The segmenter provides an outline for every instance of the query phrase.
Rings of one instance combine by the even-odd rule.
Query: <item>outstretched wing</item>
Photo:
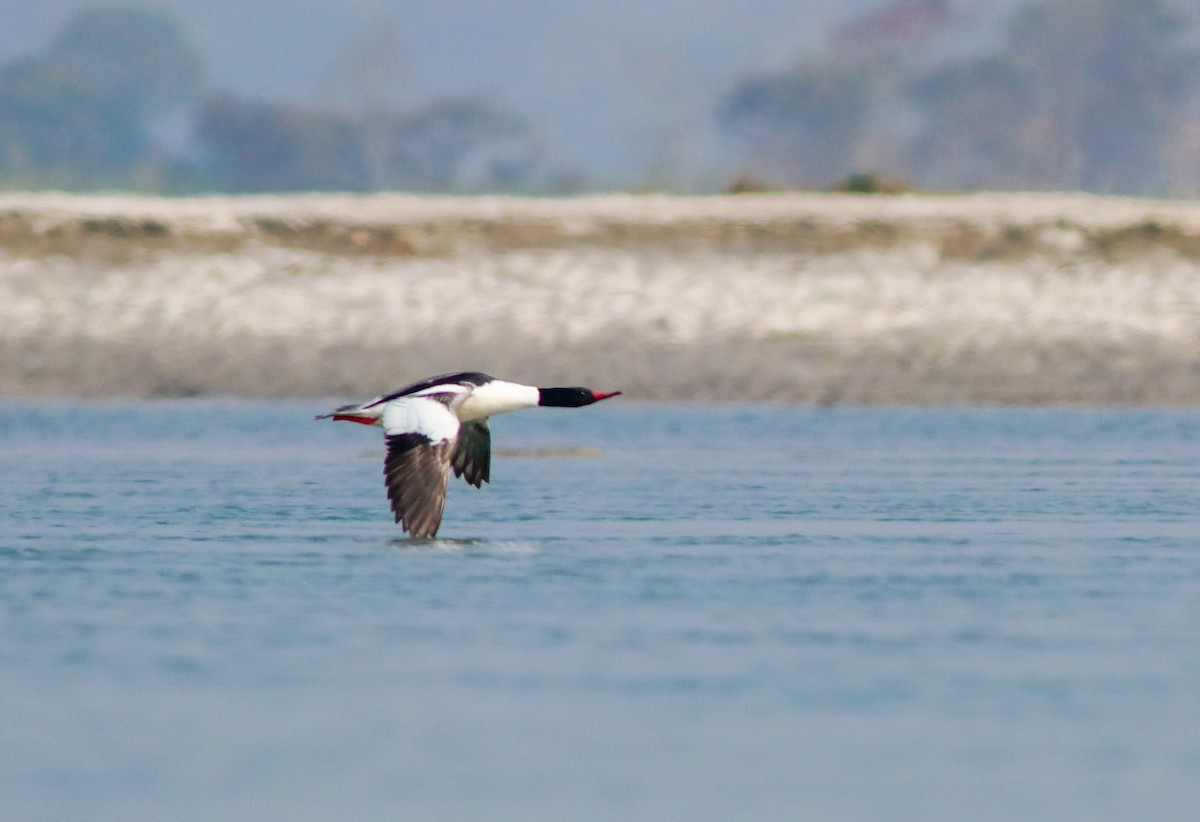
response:
[[[460,392],[469,392],[474,387],[490,382],[494,379],[489,375],[478,372],[457,372],[428,378],[404,387],[387,395],[374,399],[371,404],[385,403],[406,396],[422,394],[431,390],[440,391],[447,389],[454,389]]]
[[[417,434],[401,434],[387,437],[388,449],[384,470],[388,494],[395,520],[415,539],[435,536],[442,518],[449,476],[449,458],[451,442],[432,443],[426,438]]]
[[[388,403],[383,412],[382,421],[388,449],[384,467],[388,496],[395,519],[414,539],[435,536],[442,517],[449,478],[450,461],[459,437],[460,423],[449,406],[456,394],[450,393],[445,395],[429,395],[399,398]]]
[[[491,436],[488,421],[484,419],[464,424],[461,429],[458,442],[450,459],[455,475],[462,477],[469,483],[478,488],[485,482],[490,481]]]

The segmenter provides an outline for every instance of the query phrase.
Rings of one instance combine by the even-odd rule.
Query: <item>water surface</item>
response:
[[[820,409],[609,404],[576,411],[537,411],[494,420],[493,486],[453,486],[439,541],[412,545],[389,520],[376,430],[311,421],[324,404],[196,401],[125,404],[0,403],[0,795],[10,819],[293,819],[681,820],[756,819],[1196,819],[1200,807],[1200,412],[1179,411]],[[589,456],[535,456],[557,448],[598,449]]]

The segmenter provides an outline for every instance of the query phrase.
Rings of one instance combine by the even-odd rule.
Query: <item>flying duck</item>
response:
[[[558,387],[542,388],[499,380],[480,372],[461,372],[432,377],[364,403],[342,406],[315,419],[330,419],[382,426],[387,446],[384,468],[388,496],[395,519],[413,539],[435,537],[442,518],[450,470],[477,488],[489,480],[491,452],[489,416],[536,406],[581,407],[622,393],[618,391],[604,393],[581,387]]]

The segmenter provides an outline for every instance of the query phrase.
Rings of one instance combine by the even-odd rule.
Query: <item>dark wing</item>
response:
[[[458,442],[451,458],[451,463],[456,477],[462,477],[469,483],[479,488],[483,482],[490,481],[491,436],[488,421],[484,419],[464,424],[461,429]]]
[[[450,406],[465,389],[457,386],[457,393],[452,391],[416,397],[400,397],[385,404],[381,418],[388,449],[384,469],[389,500],[396,520],[414,538],[432,537],[436,534],[442,517],[449,478],[451,458],[459,438],[460,424]]]
[[[431,442],[428,436],[417,433],[401,433],[386,437],[388,449],[384,469],[388,496],[396,522],[415,539],[435,536],[442,518],[449,478],[450,454],[454,447],[454,441]]]
[[[405,396],[410,396],[417,393],[442,386],[455,387],[478,386],[493,381],[493,376],[478,372],[455,372],[425,379],[373,400],[369,405],[389,402]]]

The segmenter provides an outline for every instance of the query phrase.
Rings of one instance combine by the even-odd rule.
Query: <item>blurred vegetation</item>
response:
[[[1046,0],[1026,6],[1011,19],[1000,47],[995,52],[931,64],[924,58],[932,43],[909,43],[910,48],[843,55],[828,52],[783,72],[744,80],[721,103],[718,123],[737,145],[744,175],[792,186],[824,186],[856,169],[862,174],[881,172],[922,188],[1073,189],[1112,193],[1193,195],[1200,191],[1200,81],[1195,22],[1166,0]]]
[[[159,153],[153,133],[157,124],[195,101],[201,87],[201,60],[170,18],[153,12],[124,9],[98,9],[84,12],[69,21],[45,53],[0,68],[0,182],[44,182],[68,187],[118,185],[140,177],[161,178],[174,160]]]
[[[199,113],[196,131],[206,151],[205,180],[218,189],[230,191],[274,191],[319,190],[364,191],[395,189],[447,192],[527,189],[538,178],[540,150],[524,120],[475,100],[444,101],[409,113],[382,113],[363,119],[222,97],[208,100]]]
[[[0,186],[79,189],[126,188],[171,192],[214,191],[240,192],[322,190],[526,191],[546,184],[540,143],[524,119],[476,99],[446,100],[410,111],[374,110],[356,115],[241,99],[225,94],[204,94],[199,54],[170,18],[159,12],[132,7],[89,10],[71,19],[45,52],[0,68]],[[170,134],[182,117],[187,124],[184,137]]]
[[[1171,0],[1029,0],[988,54],[937,47],[938,32],[876,48],[840,43],[781,72],[744,78],[713,103],[714,123],[693,130],[716,129],[732,151],[725,176],[738,191],[812,186],[870,193],[915,189],[1075,189],[1110,193],[1200,195],[1200,27]],[[478,98],[444,100],[407,108],[388,95],[404,82],[393,31],[378,27],[376,38],[357,49],[349,84],[358,105],[314,108],[243,99],[208,89],[199,52],[169,15],[134,6],[88,10],[70,19],[46,49],[0,68],[0,187],[127,188],[163,192],[308,190],[561,193],[587,186],[585,179],[549,165],[553,153],[523,118]],[[951,4],[921,0],[893,0],[893,6],[932,9],[946,17]]]

